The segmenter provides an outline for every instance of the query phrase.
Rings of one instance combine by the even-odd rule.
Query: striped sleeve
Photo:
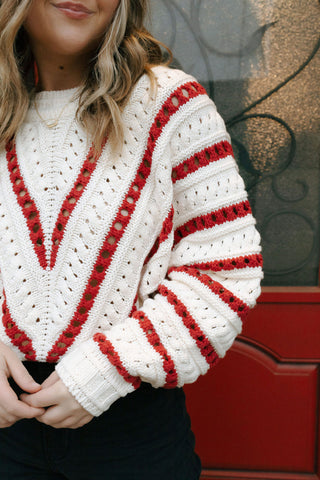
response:
[[[260,283],[262,276],[262,262],[260,240],[242,179],[238,172],[229,137],[223,121],[209,97],[202,95],[201,101],[194,100],[189,116],[187,109],[171,135],[169,149],[172,162],[170,177],[172,195],[171,206],[163,223],[160,235],[146,259],[146,269],[152,278],[152,264],[166,262],[168,268],[138,309],[133,309],[129,318],[107,331],[95,334],[90,344],[83,346],[81,371],[95,371],[95,379],[82,379],[75,396],[84,407],[94,415],[99,415],[120,397],[137,389],[142,382],[149,382],[153,387],[175,388],[195,381],[223,358],[241,329],[249,309],[253,307],[260,292]],[[69,360],[68,368],[70,372],[78,369],[79,353]],[[57,368],[63,378],[67,376],[60,363]],[[100,356],[96,354],[98,348]]]
[[[153,299],[147,301],[135,315],[143,325],[148,324],[147,336],[150,344],[160,352],[166,376],[161,385],[167,388],[193,382],[224,357],[237,335],[241,332],[243,323],[249,311],[255,304],[260,292],[260,283],[263,276],[260,238],[248,199],[244,184],[235,161],[229,134],[212,101],[208,99],[178,126],[171,142],[173,164],[172,173],[173,195],[172,206],[151,254],[156,257],[161,245],[163,253],[165,241],[170,244],[171,252],[167,275],[159,284]],[[150,258],[149,278],[152,278],[152,264],[158,260]]]

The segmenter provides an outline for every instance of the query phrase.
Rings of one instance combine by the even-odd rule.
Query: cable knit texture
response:
[[[234,160],[229,136],[214,104],[194,78],[181,71],[159,66],[153,69],[159,85],[152,98],[149,78],[145,75],[139,80],[123,113],[125,140],[122,151],[112,152],[107,137],[101,155],[94,156],[85,131],[76,123],[77,89],[37,94],[38,111],[48,122],[64,110],[58,125],[49,130],[32,105],[16,139],[0,155],[0,252],[2,319],[0,327],[0,339],[14,350],[21,360],[56,362],[57,372],[69,390],[86,410],[96,416],[107,410],[113,402],[138,388],[141,382],[148,382],[154,387],[172,388],[193,382],[224,356],[241,330],[243,320],[260,293],[261,267],[260,241],[242,180]]]

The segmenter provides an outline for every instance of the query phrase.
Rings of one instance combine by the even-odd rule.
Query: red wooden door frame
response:
[[[320,479],[319,461],[320,457],[319,398],[320,330],[320,287],[264,287],[257,306],[250,314],[241,334],[223,360],[205,376],[200,378],[195,384],[185,386],[188,407],[196,440],[196,449],[203,462],[202,479],[256,479],[275,478],[289,480]],[[276,409],[270,409],[270,381],[280,381],[279,390],[275,389]],[[248,400],[247,423],[243,423],[241,416],[246,399]],[[244,376],[245,371],[250,371],[251,385]],[[253,397],[258,390],[260,396],[255,404]],[[256,369],[259,362],[265,364],[261,371]],[[263,444],[265,456],[259,448],[259,443]],[[276,418],[278,405],[280,421]],[[261,420],[262,430],[257,425]],[[240,455],[241,448],[248,443]],[[278,423],[280,430],[275,434]],[[247,430],[243,434],[244,424]]]

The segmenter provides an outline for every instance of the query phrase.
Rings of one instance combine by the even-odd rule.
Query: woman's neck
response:
[[[33,51],[37,66],[39,79],[39,90],[43,90],[47,91],[54,90],[65,90],[79,86],[84,80],[88,67],[88,58],[84,56],[80,57],[74,57],[51,55],[47,52]]]

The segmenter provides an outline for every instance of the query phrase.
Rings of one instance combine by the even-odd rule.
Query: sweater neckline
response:
[[[57,103],[62,104],[67,101],[71,100],[74,95],[75,99],[77,97],[76,93],[81,91],[79,87],[74,87],[74,88],[59,90],[47,90],[41,91],[35,94],[35,98],[37,102],[37,105],[44,105],[48,104],[49,106],[53,103]]]
[[[77,109],[80,91],[79,87],[71,88],[71,89],[43,91],[36,93],[33,101],[31,102],[26,119],[28,121],[39,121],[38,111],[44,118],[54,118],[58,116],[64,108],[62,118],[69,116],[74,116]],[[36,101],[36,107],[34,106]]]

